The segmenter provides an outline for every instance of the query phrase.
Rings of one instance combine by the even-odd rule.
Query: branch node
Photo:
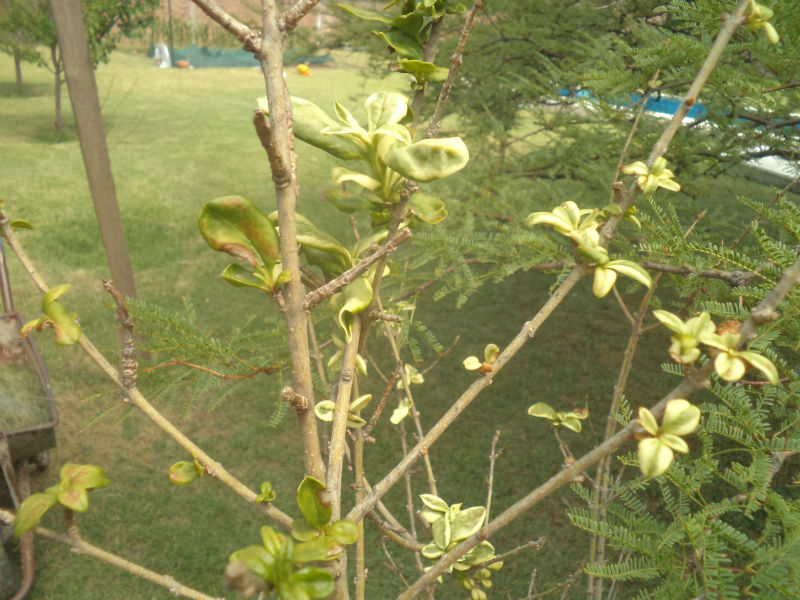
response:
[[[298,411],[305,411],[309,409],[309,402],[306,397],[295,392],[295,390],[290,386],[285,386],[282,390],[280,396],[280,400],[287,402]]]
[[[135,344],[133,334],[134,323],[129,313],[122,293],[114,286],[112,281],[104,279],[103,284],[104,289],[112,296],[117,306],[117,320],[122,329],[121,335],[122,345],[121,376],[121,381],[125,390],[129,390],[136,386],[138,364],[136,358]]]

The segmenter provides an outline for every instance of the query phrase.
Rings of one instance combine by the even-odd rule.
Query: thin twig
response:
[[[414,506],[414,496],[412,488],[411,475],[410,471],[405,471],[404,476],[406,499],[406,507],[409,518],[410,528],[413,537],[418,539]],[[406,433],[404,424],[400,422],[400,435],[402,451],[404,457],[408,455],[408,448],[406,440]],[[424,567],[419,553],[415,553],[414,557],[417,569],[419,573],[424,573]]]
[[[698,73],[670,121],[653,147],[646,161],[647,168],[651,168],[656,159],[664,155],[690,109],[695,105],[703,88],[719,62],[726,47],[735,33],[744,22],[744,16],[749,4],[750,0],[740,0],[732,13],[726,17],[723,25]],[[633,206],[638,191],[638,187],[634,181],[629,187],[625,197],[620,201],[621,214],[612,216],[601,230],[601,241],[607,241],[612,237],[617,225],[627,209]]]
[[[401,546],[416,552],[420,551],[425,545],[411,537],[404,528],[399,530],[395,528],[390,524],[382,520],[373,510],[366,514],[366,518],[373,522],[381,531],[385,535]]]
[[[448,356],[453,350],[460,340],[460,335],[456,335],[451,344],[447,349],[440,353],[438,353],[436,359],[431,363],[422,371],[421,370],[421,375],[425,376],[437,366],[441,360]]]
[[[364,500],[351,510],[347,518],[353,520],[357,520],[373,507],[375,502],[381,497],[397,482],[416,460],[427,454],[427,449],[433,444],[484,389],[490,385],[493,379],[522,347],[526,342],[532,338],[541,326],[588,270],[583,264],[575,267],[563,282],[553,293],[537,314],[523,326],[518,334],[500,354],[493,364],[493,371],[475,380],[410,452],[379,482],[374,486],[373,491]]]
[[[647,89],[639,101],[640,105],[629,132],[622,150],[621,150],[613,181],[611,185],[611,196],[610,201],[614,203],[616,194],[615,186],[619,179],[622,167],[626,159],[628,151],[638,127],[638,125],[645,111],[648,98],[652,90]],[[653,80],[657,79],[660,70],[656,70]]]
[[[489,457],[490,461],[489,471],[487,481],[487,495],[486,510],[484,524],[485,526],[490,520],[490,515],[493,491],[494,469],[496,460],[502,454],[502,450],[499,451],[495,450],[501,434],[499,429],[497,429],[493,438]]]
[[[243,48],[248,52],[259,53],[262,47],[262,42],[257,32],[240,22],[220,7],[210,0],[192,0],[202,11],[235,37],[243,44]]]
[[[104,280],[103,283],[104,288],[113,298],[117,306],[117,319],[122,329],[121,336],[122,345],[121,378],[124,389],[129,389],[136,384],[138,364],[136,360],[136,355],[133,331],[134,323],[129,313],[122,293],[114,286],[112,281]]]
[[[363,430],[365,436],[369,436],[375,427],[386,405],[389,396],[394,388],[395,383],[400,367],[396,367],[389,376],[387,383],[381,398],[375,410],[368,423]]]
[[[282,15],[278,17],[278,28],[282,31],[290,31],[294,30],[300,20],[312,10],[317,4],[319,0],[299,0]]]
[[[476,565],[470,568],[470,571],[476,571],[498,562],[502,562],[515,555],[530,549],[534,549],[538,552],[541,551],[547,541],[546,536],[541,536],[535,540],[531,540],[508,551]]]
[[[643,431],[637,420],[633,420],[629,425],[536,488],[497,517],[485,528],[460,543],[453,549],[440,557],[439,561],[402,594],[398,596],[398,600],[411,600],[419,591],[433,582],[461,557],[481,542],[514,521],[521,515],[616,450],[635,434]],[[751,311],[747,319],[740,328],[740,341],[737,348],[743,347],[755,337],[758,326],[776,319],[776,307],[800,280],[800,258],[791,267],[787,269],[769,295]],[[703,366],[686,374],[682,382],[650,409],[658,419],[670,399],[685,398],[693,392],[707,385],[707,381],[713,370],[713,364],[709,361]]]
[[[367,271],[374,263],[396,250],[400,244],[411,236],[411,229],[403,228],[395,236],[380,246],[371,254],[362,259],[353,267],[332,280],[307,294],[303,302],[303,308],[308,311],[323,301],[329,298]]]
[[[283,365],[273,365],[266,367],[254,367],[250,373],[239,375],[233,375],[227,374],[199,365],[195,364],[179,359],[173,359],[171,361],[143,369],[144,374],[160,369],[175,366],[182,366],[192,368],[203,371],[225,380],[241,380],[250,378],[260,373],[271,374],[279,371]]]
[[[210,596],[180,583],[170,575],[162,575],[91,544],[76,535],[67,535],[42,527],[36,527],[34,530],[36,534],[63,544],[69,547],[72,552],[87,555],[117,567],[131,574],[144,579],[168,589],[172,595],[199,600],[224,600],[224,598]],[[9,525],[13,524],[14,515],[8,511],[0,509],[0,521]]]
[[[231,489],[238,495],[250,503],[256,504],[257,494],[230,473],[223,466],[208,455],[151,404],[135,385],[130,388],[125,388],[120,374],[114,366],[107,360],[86,335],[82,333],[77,343],[95,364],[102,370],[104,374],[126,394],[128,399],[172,439],[192,456],[205,470],[207,474],[217,479]],[[50,288],[34,267],[7,221],[4,214],[0,210],[0,225],[4,237],[16,254],[23,267],[43,294]],[[293,519],[271,504],[257,504],[262,511],[284,529],[290,530]]]
[[[476,15],[483,5],[485,0],[476,0],[474,5],[471,10],[467,13],[457,47],[450,60],[450,65],[448,75],[442,86],[433,116],[428,126],[426,134],[426,138],[433,138],[438,134],[444,114],[445,107],[447,103],[454,81],[456,72],[463,62],[463,51],[472,29],[473,23]]]

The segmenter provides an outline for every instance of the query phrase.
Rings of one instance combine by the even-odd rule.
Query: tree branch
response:
[[[304,310],[309,310],[316,306],[326,299],[338,292],[365,272],[376,262],[381,258],[397,250],[400,244],[411,236],[411,230],[405,227],[394,237],[379,247],[371,254],[363,258],[353,267],[327,283],[306,294],[303,304]]]
[[[69,547],[72,552],[87,555],[119,568],[131,574],[149,581],[169,590],[171,594],[195,600],[224,600],[224,598],[210,596],[182,584],[169,575],[164,575],[157,573],[121,557],[88,543],[78,536],[67,535],[42,527],[37,527],[33,530],[37,534],[61,543]],[[12,526],[15,518],[13,514],[0,508],[0,521]]]
[[[450,66],[448,75],[441,89],[435,110],[427,129],[426,137],[430,138],[434,137],[438,134],[444,114],[445,107],[447,103],[454,81],[456,72],[463,62],[463,51],[472,29],[473,23],[476,15],[483,5],[485,0],[476,0],[474,5],[467,15],[456,50],[452,56],[450,62]]]
[[[294,30],[300,20],[317,5],[319,0],[299,0],[282,15],[278,17],[278,28],[282,31],[288,32]]]
[[[429,448],[473,401],[481,391],[490,385],[493,379],[535,333],[562,301],[580,279],[589,271],[584,265],[577,265],[534,317],[524,325],[519,333],[501,353],[493,364],[493,371],[475,380],[472,384],[406,456],[379,482],[374,487],[372,493],[368,494],[365,499],[351,510],[347,518],[356,521],[364,516],[374,505],[403,475],[414,462],[426,453]]]
[[[86,335],[82,333],[77,343],[95,364],[104,372],[106,376],[124,392],[128,400],[139,409],[171,438],[194,458],[204,468],[208,475],[214,477],[230,488],[238,495],[250,503],[256,504],[257,494],[246,486],[206,453],[174,425],[150,403],[135,385],[126,388],[120,373],[98,350]],[[0,210],[0,227],[3,235],[36,285],[43,294],[49,290],[49,286],[35,269],[21,246],[4,213]],[[267,516],[275,521],[278,525],[287,530],[291,529],[292,518],[270,504],[260,504],[259,506]]]
[[[497,517],[485,528],[462,542],[451,551],[443,555],[435,565],[399,596],[396,600],[413,600],[414,595],[445,572],[461,557],[481,542],[512,522],[535,505],[613,452],[630,439],[632,435],[643,431],[637,420],[633,420],[629,425],[536,488]],[[767,297],[753,309],[739,331],[741,336],[738,348],[742,348],[755,336],[757,327],[776,318],[776,308],[790,290],[800,282],[800,258],[785,271],[779,281]],[[713,365],[711,361],[699,368],[687,373],[682,382],[657,403],[650,411],[659,418],[669,400],[687,397],[694,391],[707,385],[707,380],[713,371]]]
[[[244,49],[255,54],[260,52],[262,47],[262,42],[257,32],[240,22],[211,0],[192,0],[204,13],[239,40],[242,44]]]

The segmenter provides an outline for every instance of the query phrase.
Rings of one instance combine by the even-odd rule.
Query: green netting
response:
[[[209,48],[192,44],[185,48],[175,49],[172,59],[173,66],[179,60],[188,61],[190,65],[195,68],[255,67],[260,66],[252,54],[241,49]],[[328,54],[318,56],[304,57],[291,50],[286,50],[284,54],[284,64],[291,64],[296,63],[319,64],[334,62],[332,56]],[[154,56],[155,49],[153,45],[147,56]]]

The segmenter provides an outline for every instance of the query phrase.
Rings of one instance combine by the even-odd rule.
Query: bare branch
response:
[[[290,31],[294,30],[300,20],[317,5],[319,0],[299,0],[282,15],[278,17],[278,28],[282,31]]]
[[[373,492],[367,495],[364,500],[351,510],[347,518],[356,521],[364,516],[374,505],[403,475],[415,461],[426,454],[428,449],[473,401],[481,391],[490,385],[493,379],[534,334],[588,270],[584,265],[577,265],[558,288],[554,292],[533,319],[526,323],[518,334],[500,354],[493,364],[493,371],[475,380],[472,384],[406,456],[379,482],[373,487]]]
[[[87,555],[119,568],[127,572],[168,589],[173,595],[198,600],[224,600],[224,598],[212,597],[180,583],[171,576],[157,573],[121,557],[101,549],[85,541],[78,536],[67,535],[42,527],[35,527],[34,532],[43,537],[57,541],[69,547],[74,553]],[[14,523],[14,515],[8,511],[0,509],[0,521],[10,525]]]
[[[192,0],[202,11],[240,41],[246,51],[256,54],[260,52],[262,47],[262,43],[258,33],[236,19],[216,4],[211,0]]]
[[[652,167],[656,159],[664,155],[687,114],[697,100],[708,79],[721,59],[723,53],[734,34],[744,22],[744,16],[750,0],[740,0],[732,13],[726,16],[724,23],[707,57],[669,123],[653,147],[646,161],[648,168]],[[625,211],[633,205],[638,191],[638,187],[635,182],[630,185],[624,199],[620,200],[621,215],[612,216],[601,230],[601,240],[606,241],[610,239]]]
[[[415,594],[434,581],[461,557],[478,544],[515,520],[526,511],[613,452],[637,433],[643,431],[637,420],[633,420],[629,425],[556,474],[506,510],[480,531],[462,542],[452,550],[442,556],[430,570],[399,596],[397,600],[411,600]],[[740,329],[741,338],[738,347],[743,347],[755,336],[757,327],[774,319],[778,305],[788,293],[800,280],[800,258],[782,274],[783,275],[770,294],[750,312],[749,316]],[[713,364],[709,361],[702,367],[687,373],[683,381],[656,404],[650,411],[658,418],[670,400],[678,398],[685,398],[694,391],[707,385],[707,380],[713,371]]]
[[[122,385],[126,389],[130,389],[136,385],[138,364],[136,360],[135,346],[133,332],[134,323],[129,313],[122,293],[114,286],[112,281],[104,280],[103,285],[104,289],[112,296],[117,306],[117,319],[122,329],[121,335],[122,343],[121,378]]]
[[[273,365],[265,367],[254,367],[250,373],[239,375],[233,375],[227,374],[199,365],[179,359],[173,359],[171,361],[143,369],[143,373],[148,373],[159,369],[174,366],[182,366],[192,368],[203,371],[225,380],[240,380],[250,378],[260,373],[271,374],[279,371],[283,365]]]
[[[485,0],[476,0],[474,6],[467,14],[457,47],[451,58],[449,72],[447,78],[442,86],[435,110],[432,118],[427,128],[426,137],[430,138],[434,137],[438,134],[444,114],[445,107],[447,103],[454,81],[456,72],[463,62],[463,51],[472,29],[475,17],[477,13],[483,5]]]

